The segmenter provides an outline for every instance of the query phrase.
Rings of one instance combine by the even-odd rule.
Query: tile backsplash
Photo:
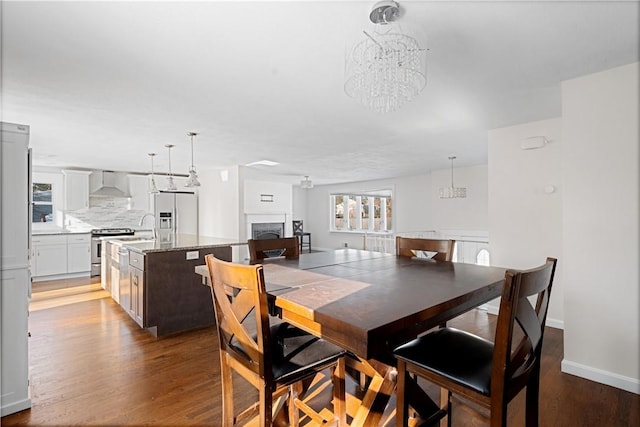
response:
[[[139,222],[146,211],[129,209],[130,204],[129,199],[125,198],[107,197],[89,197],[89,208],[85,208],[73,211],[65,212],[65,226],[69,229],[115,228],[139,228]]]

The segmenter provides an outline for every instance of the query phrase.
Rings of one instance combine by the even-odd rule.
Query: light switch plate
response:
[[[199,259],[199,251],[190,251],[186,252],[186,259],[189,260]]]

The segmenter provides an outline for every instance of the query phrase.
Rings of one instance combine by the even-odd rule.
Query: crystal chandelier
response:
[[[177,191],[177,188],[174,181],[173,176],[171,169],[171,148],[175,147],[174,146],[173,144],[166,144],[165,147],[168,148],[169,156],[169,172],[167,178],[167,184],[168,182],[167,190],[170,191]]]
[[[309,189],[313,188],[313,182],[310,180],[308,176],[305,176],[303,180],[301,180],[300,185],[302,189]]]
[[[372,34],[364,31],[365,39],[356,44],[346,62],[346,79],[344,87],[346,94],[357,100],[366,107],[380,113],[385,113],[395,111],[416,97],[424,88],[426,84],[426,64],[424,51],[415,39],[404,34],[400,31],[395,32],[391,28],[386,32],[376,32]],[[399,13],[398,3],[394,1],[381,1],[375,4],[370,15],[370,20],[380,28],[396,20]]]
[[[191,165],[189,171],[189,177],[185,185],[187,187],[198,187],[201,185],[198,178],[194,164],[193,155],[193,141],[194,137],[199,134],[193,132],[189,132],[188,134],[191,140]]]
[[[456,158],[455,156],[451,156],[447,158],[451,161],[451,187],[444,187],[440,188],[439,193],[439,198],[447,199],[454,198],[466,198],[466,188],[462,187],[454,187],[454,181],[453,162]]]
[[[149,192],[151,194],[155,194],[159,193],[158,189],[155,182],[154,169],[154,158],[156,155],[156,153],[148,153],[148,155],[151,159],[151,180]]]

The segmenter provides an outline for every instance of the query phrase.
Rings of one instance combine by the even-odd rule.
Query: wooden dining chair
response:
[[[267,258],[278,257],[284,257],[290,259],[299,257],[300,251],[298,236],[293,237],[270,239],[249,239],[248,244],[250,259],[250,263],[253,264],[260,262]]]
[[[451,261],[453,257],[453,253],[455,244],[454,240],[431,239],[421,238],[411,238],[396,236],[396,255],[406,257],[416,257],[420,255],[420,252],[435,252],[435,254],[430,258],[436,261]],[[446,327],[446,322],[444,322],[439,325],[441,327]]]
[[[408,408],[405,383],[409,374],[415,374],[447,390],[447,406],[448,425],[451,426],[451,394],[457,394],[490,410],[490,423],[491,427],[506,426],[508,403],[526,386],[526,426],[538,426],[538,400],[541,352],[548,306],[557,260],[547,257],[546,264],[526,271],[506,270],[495,335],[493,343],[477,336],[452,328],[437,329],[397,348],[394,353],[398,361],[397,405],[396,426],[407,426]],[[535,308],[531,306],[528,296],[537,295]],[[521,338],[515,339],[514,334]]]
[[[303,220],[292,220],[293,235],[299,237],[300,251],[301,253],[306,247],[311,253],[311,233],[304,231]]]
[[[414,257],[418,256],[420,252],[437,252],[431,259],[438,261],[451,261],[453,257],[453,253],[455,244],[455,240],[424,239],[426,238],[411,238],[396,236],[396,256]]]
[[[281,408],[284,401],[288,402],[288,425],[298,426],[300,410],[312,421],[321,425],[346,425],[345,388],[345,350],[282,321],[274,326],[269,323],[267,296],[262,265],[243,265],[222,261],[208,254],[205,259],[210,274],[219,341],[223,408],[223,427],[236,425],[259,412],[259,425],[270,427],[274,421],[274,412]],[[318,373],[328,368],[332,371],[333,391],[333,412],[325,409],[319,413],[313,410],[301,397],[302,381],[312,379]],[[259,391],[259,401],[236,415],[234,407],[233,370]]]

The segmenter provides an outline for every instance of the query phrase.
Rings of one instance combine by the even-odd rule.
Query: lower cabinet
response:
[[[63,274],[67,273],[67,235],[45,235],[43,236],[34,236],[32,240],[32,276],[45,276]]]
[[[60,234],[56,235],[32,235],[31,273],[33,277],[50,276],[77,273],[89,272],[91,265],[91,255],[90,250],[91,242],[89,234]]]
[[[77,273],[90,271],[91,263],[91,242],[90,235],[86,234],[79,235],[67,235],[67,273]]]
[[[139,326],[144,327],[144,310],[145,300],[144,271],[144,255],[131,251],[129,252],[129,274],[130,296],[130,305],[129,309],[125,308],[129,314]]]

